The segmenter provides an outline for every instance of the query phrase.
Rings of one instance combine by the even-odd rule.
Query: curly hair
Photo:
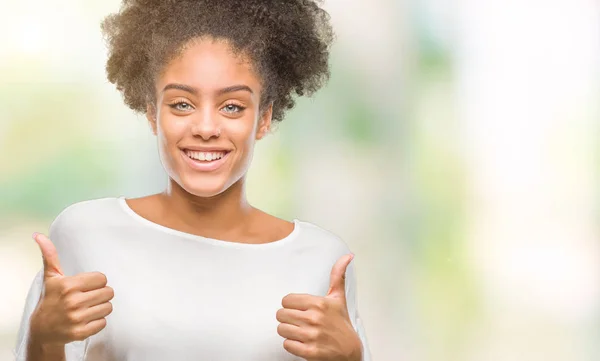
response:
[[[107,78],[122,93],[125,104],[135,111],[144,113],[148,104],[156,103],[155,84],[156,78],[168,63],[182,53],[189,42],[205,36],[227,40],[235,54],[243,54],[248,56],[263,84],[260,105],[261,110],[273,101],[272,120],[282,121],[285,111],[295,106],[293,95],[312,95],[328,81],[330,75],[328,61],[330,48],[334,38],[329,14],[319,6],[320,0],[123,0],[120,12],[108,15],[102,22],[101,27],[109,52],[106,68]]]

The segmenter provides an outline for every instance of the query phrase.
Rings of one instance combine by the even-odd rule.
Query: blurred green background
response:
[[[600,71],[599,5],[591,0],[557,0],[549,2],[398,0],[329,0],[324,2],[339,37],[332,53],[332,77],[328,86],[310,99],[301,99],[273,134],[259,143],[249,177],[249,198],[255,205],[283,218],[309,220],[343,237],[356,255],[360,308],[375,361],[592,360],[600,359],[600,262],[598,162]],[[52,220],[65,206],[87,199],[122,195],[134,197],[161,191],[167,182],[146,118],[135,115],[123,105],[119,94],[104,76],[105,50],[99,28],[100,19],[119,8],[119,1],[26,0],[3,4],[0,25],[0,360],[10,360],[27,290],[42,261],[30,233],[47,231]]]

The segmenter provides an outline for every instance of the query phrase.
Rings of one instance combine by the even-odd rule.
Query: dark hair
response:
[[[186,44],[196,38],[207,36],[228,41],[236,54],[243,53],[249,56],[263,84],[261,108],[273,101],[273,121],[282,121],[285,111],[296,105],[292,95],[311,95],[325,84],[329,78],[328,54],[334,36],[329,20],[329,14],[318,6],[319,0],[124,0],[119,12],[108,16],[102,21],[102,29],[109,52],[106,70],[108,79],[122,94],[125,102],[133,111],[145,112],[147,104],[155,102],[155,85],[156,77],[168,62],[179,55]]]

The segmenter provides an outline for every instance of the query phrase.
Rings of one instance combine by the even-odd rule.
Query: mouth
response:
[[[186,149],[182,149],[181,152],[182,155],[185,159],[187,164],[191,167],[196,170],[203,171],[213,171],[221,167],[221,166],[226,160],[231,152],[226,150],[204,151],[197,151]]]

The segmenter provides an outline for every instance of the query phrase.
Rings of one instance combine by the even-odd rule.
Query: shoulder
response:
[[[65,232],[74,231],[78,229],[87,228],[94,224],[99,224],[108,215],[115,214],[115,211],[118,206],[119,199],[116,197],[107,197],[98,199],[86,200],[71,204],[63,209],[56,217],[50,226],[49,236],[52,240],[52,236]]]
[[[346,242],[340,236],[313,223],[304,221],[297,220],[300,227],[300,235],[303,239],[299,244],[311,243],[319,254],[312,260],[319,259],[323,261],[323,272],[329,277],[332,266],[342,257],[352,252]],[[346,291],[348,297],[354,297],[356,279],[355,272],[354,259],[348,265],[346,269]],[[312,266],[320,262],[311,262]]]
[[[119,205],[119,198],[101,198],[74,203],[64,208],[53,221],[50,227],[48,236],[56,248],[64,274],[69,276],[88,271],[92,262],[98,255],[98,245],[103,244],[106,237],[107,225],[114,222]]]
[[[341,256],[350,252],[350,249],[345,241],[338,235],[314,223],[300,220],[296,220],[300,228],[300,237],[304,238],[313,242],[322,250],[330,252],[335,257]]]

